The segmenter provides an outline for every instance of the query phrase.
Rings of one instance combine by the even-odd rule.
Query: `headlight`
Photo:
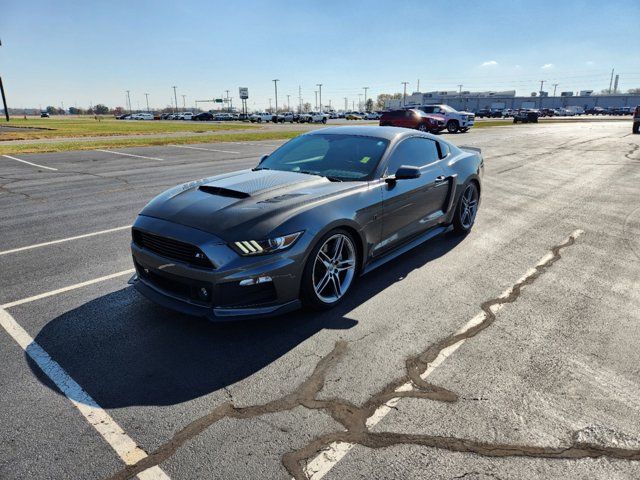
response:
[[[284,250],[292,246],[297,240],[303,232],[302,231],[286,235],[275,237],[264,240],[253,240],[233,242],[232,247],[236,252],[243,256],[262,255]]]

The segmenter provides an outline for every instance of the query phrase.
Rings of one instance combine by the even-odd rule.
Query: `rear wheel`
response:
[[[453,120],[449,120],[446,125],[447,129],[449,133],[455,133],[458,131],[459,125],[457,121]]]
[[[316,245],[309,256],[302,276],[301,291],[303,303],[309,307],[322,310],[331,308],[340,302],[351,288],[355,280],[357,271],[357,251],[354,240],[350,233],[341,229],[335,229],[326,234]]]
[[[327,123],[327,118],[325,117],[322,118],[322,123],[325,124]]]
[[[465,234],[469,232],[474,224],[477,212],[479,200],[479,192],[477,186],[474,182],[471,182],[466,185],[456,207],[453,224],[454,231],[459,234]]]

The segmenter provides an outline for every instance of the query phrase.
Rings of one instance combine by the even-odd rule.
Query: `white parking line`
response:
[[[15,301],[0,305],[0,308],[6,309],[52,296],[87,286],[105,281],[125,275],[130,275],[134,273],[136,269],[130,269],[122,271],[90,280],[65,287]]]
[[[309,480],[321,480],[355,445],[347,442],[333,442],[305,466],[305,474]],[[436,358],[420,376],[424,380],[463,344],[467,339],[463,339],[442,350]],[[379,407],[366,421],[367,428],[371,428],[378,424],[400,401],[400,397],[394,397]],[[461,329],[457,331],[456,335],[462,334],[484,321],[486,316],[485,312],[481,311],[468,321]],[[413,387],[410,381],[396,388],[395,392],[411,391]],[[553,257],[553,252],[547,252],[536,265],[543,265]],[[519,283],[536,272],[536,268],[532,268],[515,283]],[[502,309],[505,304],[501,303],[491,306],[491,312],[496,313]],[[585,232],[576,229],[569,237],[575,239]],[[500,298],[506,298],[512,293],[512,287],[500,294]]]
[[[28,246],[20,247],[4,251],[0,251],[0,256],[8,254],[15,253],[23,251],[42,247],[85,238],[108,233],[119,231],[131,228],[131,225],[127,225],[110,229],[98,231],[66,238],[41,243]]]
[[[219,153],[240,154],[241,152],[212,149],[199,147],[195,147],[183,145],[178,145],[172,144],[168,146],[179,148],[182,148],[196,150],[215,152]]]
[[[89,423],[104,439],[124,462],[127,465],[132,465],[147,457],[147,453],[130,438],[108,413],[100,407],[94,399],[74,380],[68,374],[15,320],[9,313],[0,308],[0,324],[4,329],[20,346],[24,351],[39,367],[42,371],[76,407]],[[139,478],[146,480],[154,479],[170,479],[158,466],[140,473]]]
[[[24,160],[16,158],[12,156],[6,155],[2,155],[3,157],[16,161],[31,165],[36,167],[45,169],[53,171],[58,171],[58,169],[37,164]]]
[[[110,153],[118,155],[131,157],[145,159],[157,161],[164,161],[164,159],[159,158],[155,157],[151,157],[120,152],[114,151],[112,150],[96,149],[96,151],[107,153]]]

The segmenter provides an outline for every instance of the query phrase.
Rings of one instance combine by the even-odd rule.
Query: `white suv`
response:
[[[326,124],[328,119],[328,114],[321,112],[309,112],[300,115],[300,123],[321,123]]]
[[[252,124],[253,123],[259,123],[272,121],[274,115],[266,112],[260,112],[252,114],[249,118]]]
[[[455,133],[459,131],[466,132],[474,125],[475,116],[473,113],[464,111],[460,112],[449,106],[444,104],[438,105],[426,105],[415,108],[429,114],[433,114],[442,115],[444,118],[445,125],[449,133]]]

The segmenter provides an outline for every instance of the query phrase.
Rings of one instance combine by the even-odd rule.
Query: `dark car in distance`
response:
[[[409,128],[425,132],[438,133],[446,128],[444,117],[438,115],[428,114],[416,109],[408,109],[404,110],[396,110],[383,113],[379,121],[379,126],[391,126]]]
[[[214,119],[214,115],[212,113],[208,112],[202,112],[198,114],[193,116],[192,119],[194,121],[211,121]]]
[[[265,317],[287,312],[304,305],[318,309],[332,308],[347,295],[357,277],[378,267],[437,235],[451,230],[463,235],[472,229],[479,206],[484,163],[479,149],[461,148],[432,135],[415,130],[372,126],[341,126],[312,131],[293,139],[261,159],[255,168],[210,177],[177,186],[157,196],[141,211],[132,228],[132,251],[136,274],[131,281],[140,292],[155,302],[178,311],[219,320]]]
[[[513,119],[513,123],[538,123],[539,115],[537,111],[528,109],[520,109],[514,114]]]

